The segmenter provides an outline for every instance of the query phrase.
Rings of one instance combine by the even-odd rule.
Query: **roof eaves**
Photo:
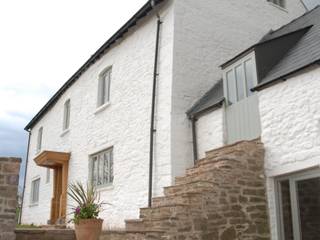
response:
[[[223,97],[216,102],[216,103],[209,106],[205,108],[200,111],[199,111],[192,113],[193,112],[187,113],[187,115],[189,119],[193,119],[197,118],[202,115],[203,115],[208,112],[211,111],[215,110],[221,107],[222,107],[223,103],[225,100],[225,98]]]
[[[253,91],[259,91],[269,87],[281,81],[285,81],[292,76],[296,74],[297,74],[305,69],[314,65],[320,65],[320,59],[317,60],[313,62],[303,66],[298,69],[294,70],[295,71],[290,72],[278,77],[265,82],[263,82],[259,84],[255,87],[250,90]]]
[[[118,39],[122,38],[125,33],[132,27],[136,25],[137,21],[147,15],[153,8],[149,0],[143,7],[139,9],[137,13],[132,17],[110,38],[82,65],[76,73],[72,75],[69,79],[51,98],[37,114],[33,118],[26,126],[26,127],[23,129],[27,131],[33,127],[42,117],[56,102],[60,97],[79,77],[92,65],[98,60],[99,60],[106,50],[110,48],[112,44],[114,44]],[[155,5],[159,4],[166,0],[155,0]]]

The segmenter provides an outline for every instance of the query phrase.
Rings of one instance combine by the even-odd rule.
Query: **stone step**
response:
[[[172,231],[186,231],[191,229],[193,224],[191,219],[188,217],[183,218],[179,217],[175,217],[177,218],[168,218],[156,219],[150,218],[152,219],[146,219],[132,220],[126,221],[126,226],[127,232],[141,232],[139,233],[148,232],[154,232],[158,233]]]
[[[176,205],[174,204],[181,205],[187,205],[190,207],[196,205],[200,202],[203,197],[203,194],[201,193],[181,193],[183,194],[173,196],[169,196],[157,197],[152,199],[152,207],[159,207],[171,205]]]
[[[107,230],[109,231],[103,231],[101,235],[100,236],[99,240],[157,240],[162,238],[163,232],[155,231],[125,231],[121,230],[117,231],[111,230]]]
[[[184,205],[180,204],[181,205],[173,204],[175,205],[159,206],[161,207],[141,208],[140,211],[140,219],[149,220],[155,220],[170,219],[174,219],[178,217],[182,218],[187,216],[190,209],[188,205]]]
[[[125,227],[126,231],[128,231],[133,232],[131,231],[138,232],[142,232],[146,230],[145,227],[144,220],[142,219],[127,219],[129,220],[125,220]]]
[[[208,192],[213,191],[215,184],[211,182],[205,181],[197,181],[193,182],[190,182],[185,184],[177,185],[169,187],[165,187],[164,190],[164,195],[167,196],[175,196],[180,194],[191,193],[195,193]]]

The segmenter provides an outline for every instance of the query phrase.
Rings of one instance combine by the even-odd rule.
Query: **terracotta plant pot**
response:
[[[103,220],[101,219],[88,219],[84,220],[80,220],[79,223],[80,224],[75,224],[75,232],[77,240],[98,240],[102,230],[102,226]]]

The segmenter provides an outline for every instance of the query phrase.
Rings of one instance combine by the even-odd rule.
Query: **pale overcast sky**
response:
[[[25,157],[27,146],[27,135],[23,128],[57,90],[105,41],[129,19],[147,0],[34,0],[2,0],[0,4],[0,63],[1,67],[0,74],[0,156],[12,156]],[[305,0],[309,7],[313,7],[316,3],[320,3],[320,0]]]

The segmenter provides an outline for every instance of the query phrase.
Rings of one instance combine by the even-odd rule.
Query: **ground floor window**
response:
[[[31,184],[31,199],[30,197],[31,204],[35,204],[38,203],[39,199],[39,194],[40,182],[40,178],[33,180]]]
[[[314,240],[319,238],[320,234],[320,170],[313,170],[288,176],[277,179],[276,183],[277,197],[277,204],[278,220],[280,228],[279,237],[282,240]]]
[[[90,169],[91,181],[94,186],[102,186],[111,184],[113,181],[113,149],[111,148],[109,149],[96,154],[92,155],[90,159]]]

